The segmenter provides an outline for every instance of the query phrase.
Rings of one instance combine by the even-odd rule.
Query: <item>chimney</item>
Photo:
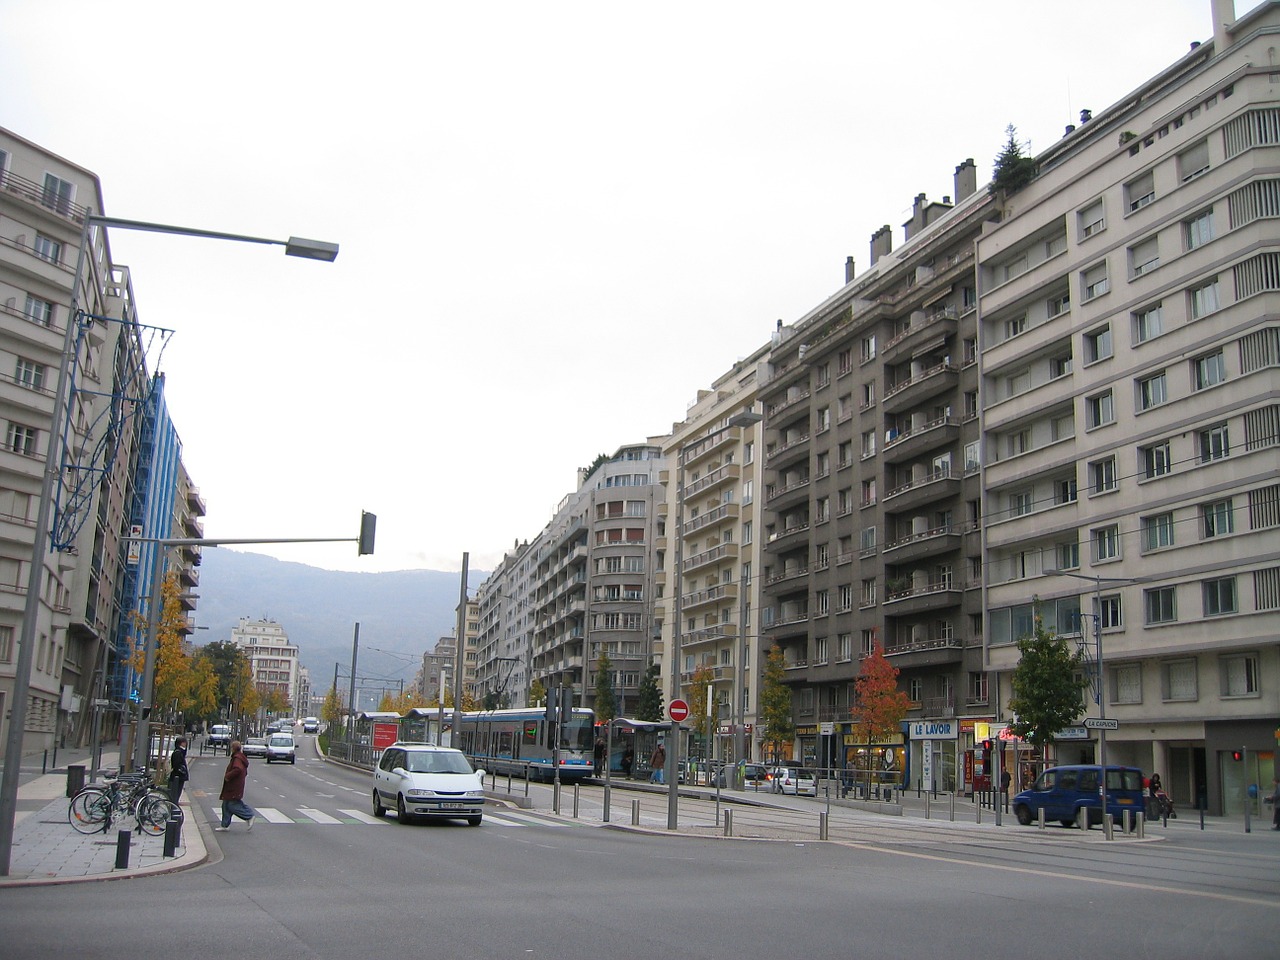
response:
[[[1213,19],[1214,55],[1219,55],[1225,51],[1231,42],[1230,32],[1235,23],[1235,5],[1234,0],[1212,0],[1211,6]]]
[[[977,182],[976,166],[973,158],[968,158],[960,165],[955,168],[954,179],[954,194],[957,205],[976,192]]]
[[[1092,113],[1090,109],[1082,109],[1080,112],[1080,122],[1082,125],[1089,122],[1092,118]]]
[[[904,242],[919,232],[926,224],[925,214],[926,200],[926,194],[922,193],[916,195],[913,201],[912,219],[903,224],[904,232]]]
[[[884,225],[871,236],[870,262],[873,267],[880,257],[887,255],[892,251],[892,238],[890,225]]]
[[[1076,130],[1076,125],[1069,124],[1065,126],[1064,137],[1068,136]]]
[[[845,265],[845,282],[846,284],[852,281],[855,276],[855,261],[853,256],[848,256]]]

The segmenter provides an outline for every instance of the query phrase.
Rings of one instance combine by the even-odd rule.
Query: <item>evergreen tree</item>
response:
[[[663,716],[664,700],[658,681],[660,671],[658,664],[651,664],[646,670],[640,682],[638,690],[638,701],[635,713],[637,719],[649,722],[656,722],[661,721]]]
[[[1023,147],[1017,140],[1015,127],[1011,123],[1007,128],[1007,141],[995,160],[990,192],[994,193],[1001,192],[1008,196],[1023,188],[1037,176],[1038,170],[1034,158],[1027,156],[1023,151]]]

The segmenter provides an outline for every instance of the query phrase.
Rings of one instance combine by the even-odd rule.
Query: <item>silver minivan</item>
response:
[[[439,819],[465,819],[470,826],[481,825],[485,798],[483,784],[484,770],[474,770],[461,750],[418,743],[396,742],[384,750],[374,771],[372,812],[375,817],[383,817],[389,808],[395,810],[399,824],[407,824],[420,817]]]

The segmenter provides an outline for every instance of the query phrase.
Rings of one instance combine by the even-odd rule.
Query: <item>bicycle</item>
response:
[[[151,836],[157,836],[165,832],[168,822],[181,816],[180,808],[171,802],[167,793],[154,786],[146,774],[120,775],[102,785],[89,785],[72,797],[67,818],[76,831],[86,834],[108,831],[114,821],[130,816],[135,819],[138,829]]]

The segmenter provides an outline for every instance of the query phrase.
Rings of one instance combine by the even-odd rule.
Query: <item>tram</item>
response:
[[[548,781],[555,777],[554,748],[543,709],[505,709],[461,713],[455,743],[479,766],[488,771],[523,775],[527,768],[531,778]],[[576,782],[593,774],[593,750],[595,735],[594,712],[587,708],[574,708],[569,719],[559,724],[559,777],[562,782]]]

